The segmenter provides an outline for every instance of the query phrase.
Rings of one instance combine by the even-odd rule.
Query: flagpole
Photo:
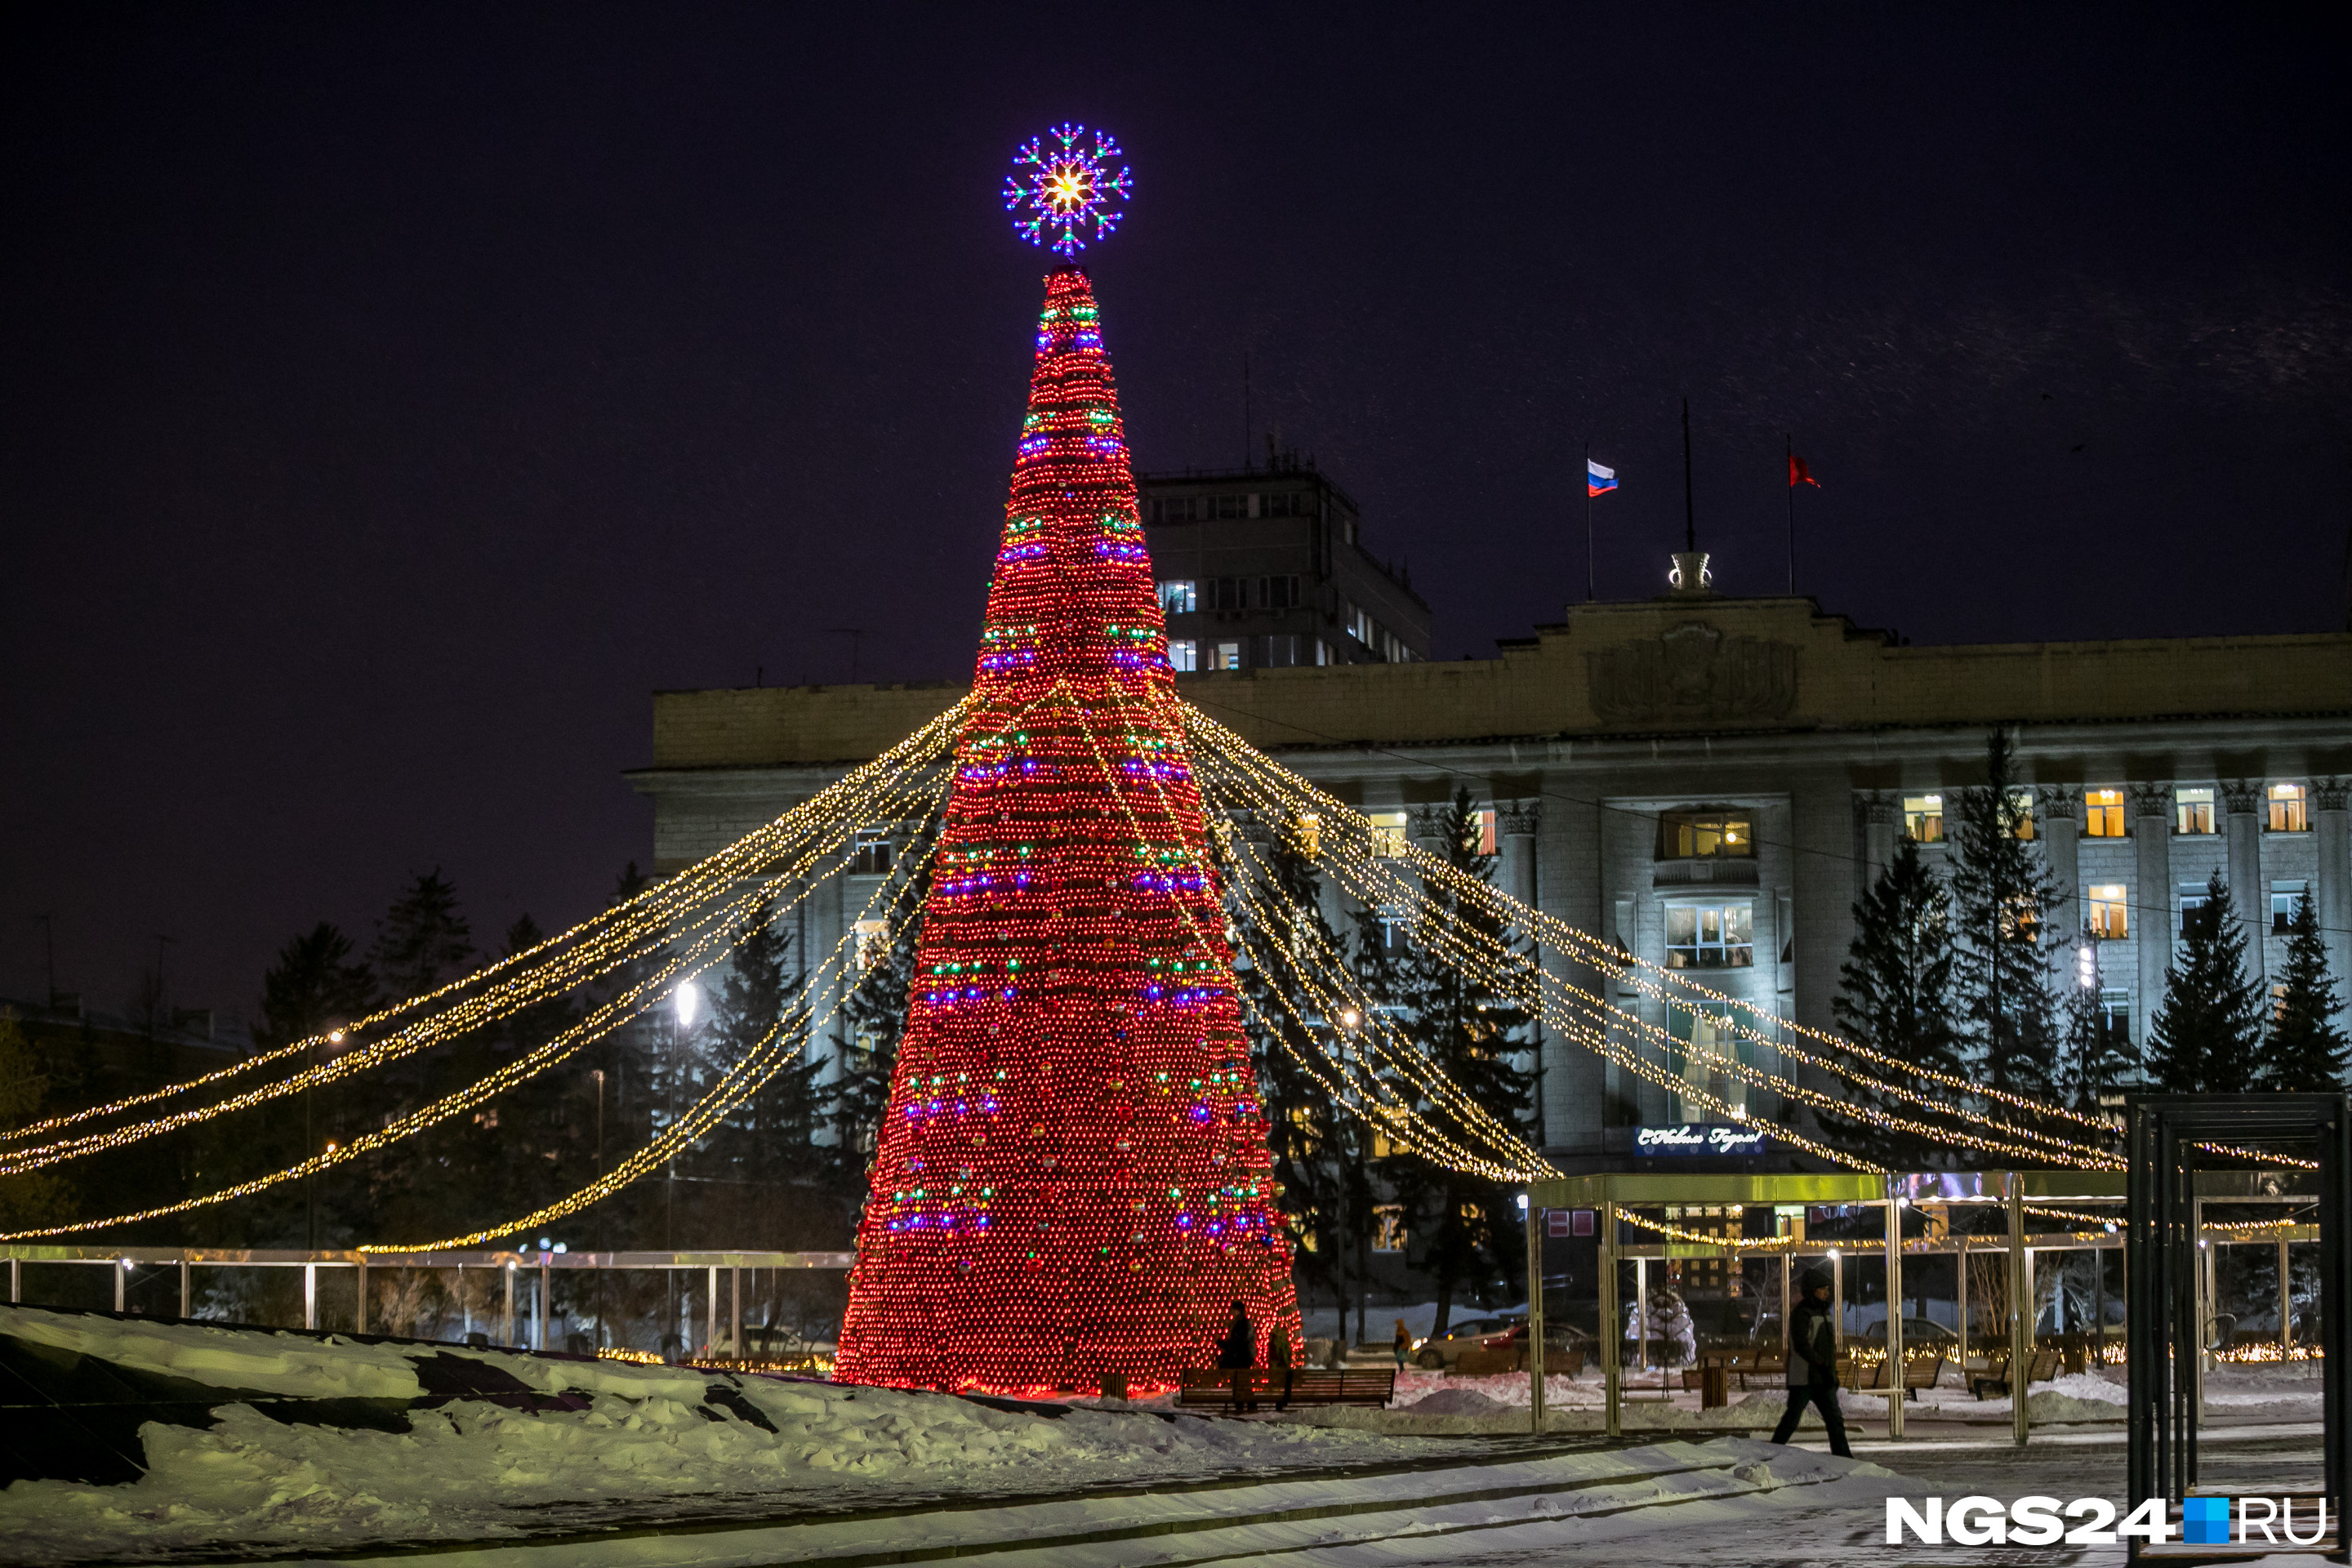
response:
[[[1796,595],[1796,546],[1793,502],[1795,485],[1792,433],[1784,437],[1788,460],[1786,469],[1788,494],[1788,540],[1789,593],[1791,597]]]
[[[1591,469],[1591,450],[1589,440],[1585,451],[1587,462],[1587,565],[1588,569],[1587,603],[1596,601],[1594,563],[1593,495]]]

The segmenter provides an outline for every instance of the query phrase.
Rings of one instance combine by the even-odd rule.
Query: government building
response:
[[[1503,888],[1528,903],[1778,1016],[1825,1031],[1853,931],[1853,905],[1906,835],[1939,859],[1952,793],[1981,781],[1988,728],[2010,726],[2032,796],[2032,837],[2095,961],[2064,978],[2095,985],[2109,1016],[2142,1046],[2187,911],[2220,872],[2248,925],[2250,962],[2275,975],[2294,900],[2312,894],[2340,994],[2352,965],[2352,634],[1915,647],[1797,597],[1730,598],[1710,591],[1701,559],[1685,558],[1649,600],[1578,605],[1486,659],[1431,661],[1430,607],[1364,547],[1354,503],[1308,465],[1147,478],[1139,483],[1182,696],[1386,828],[1431,840],[1444,802],[1465,786],[1489,816]],[[803,800],[951,706],[965,686],[943,682],[658,692],[650,766],[628,776],[654,802],[656,870],[681,869]],[[1620,1167],[1634,1155],[1637,1131],[1709,1120],[1672,1095],[1563,1040],[1541,1043],[1541,1136],[1549,1156],[1569,1172]],[[797,913],[796,952],[828,952],[887,866],[892,845],[879,837]],[[1614,988],[1619,1005],[1684,1037],[1709,1024],[1638,995],[1629,980],[1578,970],[1579,984]]]

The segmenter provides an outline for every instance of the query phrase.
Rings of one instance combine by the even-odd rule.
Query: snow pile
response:
[[[566,1394],[584,1408],[531,1410],[466,1396],[407,1411],[408,1432],[310,1424],[225,1402],[209,1428],[150,1421],[140,1429],[149,1472],[132,1484],[100,1486],[58,1479],[18,1480],[0,1495],[0,1524],[13,1562],[59,1562],[226,1542],[324,1546],[403,1540],[512,1535],[558,1511],[576,1519],[692,1495],[704,1511],[718,1499],[757,1497],[763,1510],[868,1492],[877,1502],[959,1489],[1027,1489],[1349,1461],[1388,1450],[1345,1435],[1255,1424],[1074,1408],[1054,1420],[944,1395],[445,1347],[404,1347],[187,1325],[141,1324],[11,1309],[0,1314],[0,1333],[228,1390],[296,1397],[413,1397],[425,1391],[415,1363],[446,1355],[480,1363],[487,1380],[507,1373],[538,1394]]]

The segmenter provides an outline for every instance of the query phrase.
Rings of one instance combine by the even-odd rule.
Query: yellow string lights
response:
[[[0,1237],[1,1241],[67,1234],[166,1216],[240,1198],[331,1168],[406,1138],[518,1085],[618,1027],[726,955],[752,910],[787,889],[782,910],[798,903],[848,863],[844,852],[860,826],[933,814],[945,783],[940,763],[950,754],[965,704],[959,704],[891,751],[702,863],[529,951],[360,1022],[349,1033],[415,1009],[431,998],[458,997],[446,1010],[342,1058],[194,1110],[105,1132],[0,1152],[0,1176],[102,1152],[379,1067],[635,963],[651,965],[651,973],[548,1043],[485,1078],[393,1122],[261,1178],[140,1212]],[[53,1121],[45,1130],[124,1111],[232,1077],[226,1071]],[[574,957],[519,973],[489,996],[467,998],[463,993],[533,953]],[[282,1061],[329,1042],[322,1036],[254,1059]],[[560,954],[564,943],[602,937],[581,943],[585,958]]]

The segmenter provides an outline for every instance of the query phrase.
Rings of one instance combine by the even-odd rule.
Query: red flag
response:
[[[1791,489],[1800,484],[1809,484],[1820,489],[1817,481],[1811,475],[1805,459],[1791,453],[1789,457],[1789,484]]]

